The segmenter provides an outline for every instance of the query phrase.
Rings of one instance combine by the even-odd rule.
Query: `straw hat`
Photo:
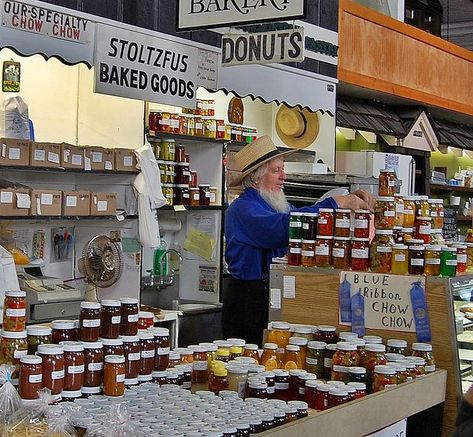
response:
[[[277,113],[275,123],[276,130],[278,135],[285,144],[294,148],[305,148],[314,142],[319,132],[319,123],[317,113],[311,111],[307,109],[290,108],[283,104]]]
[[[297,151],[298,150],[292,150],[280,152],[269,136],[263,136],[248,144],[235,154],[231,159],[233,168],[229,171],[237,172],[230,179],[229,185],[233,187],[240,185],[243,179],[249,174],[265,163],[276,157],[283,157],[288,155]]]

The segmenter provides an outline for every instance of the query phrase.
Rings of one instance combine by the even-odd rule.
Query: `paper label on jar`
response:
[[[84,373],[84,365],[78,365],[74,366],[68,366],[67,369],[67,373],[70,374],[79,374]]]
[[[196,201],[200,200],[200,194],[198,193],[194,193],[193,196],[193,200],[197,200]]]
[[[319,218],[318,220],[318,224],[327,224],[328,222],[329,221],[325,218]]]
[[[267,388],[267,393],[270,394],[274,394],[275,392],[275,386],[270,387],[269,385]]]
[[[203,129],[203,124],[198,122],[196,123],[195,124],[195,128],[196,130],[200,130]]]
[[[397,385],[395,384],[386,384],[384,387],[386,390],[389,389],[397,387]]]
[[[137,353],[129,353],[127,358],[129,362],[130,361],[136,361],[140,360],[141,356],[140,352],[135,352]]]
[[[435,363],[434,365],[425,365],[425,369],[426,373],[430,373],[435,371],[436,369]]]
[[[302,225],[303,224],[299,221],[290,221],[289,226],[289,227],[294,228],[300,228]]]
[[[329,254],[329,247],[327,246],[323,245],[321,246],[316,246],[315,253],[316,255],[323,256],[328,256]]]
[[[138,314],[131,314],[129,315],[128,316],[128,322],[138,322],[139,316],[138,318]]]
[[[124,383],[125,379],[125,374],[118,374],[116,377],[116,382],[119,383]]]
[[[391,253],[392,251],[392,247],[388,246],[377,246],[377,252],[382,253]]]
[[[384,216],[387,217],[393,217],[395,216],[395,212],[394,210],[390,211],[392,210],[388,210],[384,211]]]
[[[191,389],[192,383],[191,381],[184,381],[182,386],[184,390],[185,389]]]
[[[324,367],[331,368],[332,366],[332,359],[330,358],[324,358]]]
[[[304,250],[300,253],[302,253],[302,256],[309,257],[314,257],[314,251],[304,251]]]
[[[304,395],[305,391],[305,387],[299,387],[299,393],[300,395]],[[269,387],[268,389],[268,394],[269,392]]]
[[[111,321],[112,324],[120,324],[121,318],[121,316],[112,316]]]
[[[360,229],[367,229],[368,227],[368,220],[366,219],[356,219],[354,222],[354,227]]]
[[[64,370],[61,370],[57,371],[52,371],[51,374],[51,378],[54,380],[63,379],[65,374]]]
[[[333,248],[332,253],[333,257],[340,258],[344,258],[345,256],[345,249],[337,248]]]
[[[368,259],[369,255],[369,249],[367,248],[363,249],[352,249],[352,258],[364,259]]]
[[[433,210],[432,210],[430,214],[431,217],[437,217],[438,215],[437,211]]]
[[[210,203],[216,203],[216,197],[215,193],[211,192],[210,195]]]
[[[456,266],[457,264],[457,260],[446,260],[446,265],[449,266]]]
[[[26,350],[15,350],[13,355],[14,359],[19,359],[24,356],[27,355],[28,351]]]
[[[424,265],[424,261],[423,259],[419,259],[413,258],[410,263],[413,266],[422,266]]]
[[[204,361],[194,361],[193,364],[193,370],[196,371],[203,371],[207,370],[208,366],[208,361],[206,360]]]
[[[302,227],[304,230],[308,230],[309,228],[309,223],[304,223],[303,222]]]
[[[5,312],[6,316],[9,317],[22,317],[26,316],[26,309],[9,309],[7,308]]]
[[[403,204],[397,203],[396,202],[395,210],[396,214],[404,214],[404,208]]]
[[[442,211],[440,212],[439,213],[439,217],[444,217],[444,212]]]
[[[425,260],[425,264],[432,265],[439,265],[440,263],[440,259],[438,258],[426,258]]]
[[[59,164],[60,160],[60,157],[58,153],[50,152],[48,152],[48,161],[51,162]]]
[[[179,120],[171,119],[169,124],[172,128],[177,129],[175,128],[179,128]]]
[[[463,263],[463,264],[467,263],[467,254],[458,254],[457,257],[457,262],[459,263]]]
[[[225,130],[225,126],[223,125],[219,125],[217,128],[218,132],[224,132]]]
[[[103,368],[103,362],[99,362],[95,363],[89,363],[87,367],[88,367],[88,371],[94,372],[95,371],[101,371]]]
[[[101,319],[83,319],[82,324],[83,327],[87,328],[100,327],[101,321]]]
[[[350,219],[342,218],[344,219],[336,219],[335,224],[336,228],[350,228]]]
[[[35,150],[34,153],[34,161],[45,161],[45,150]]]
[[[31,375],[29,375],[29,383],[38,383],[42,382],[42,374],[33,375],[35,374]]]
[[[246,386],[246,382],[238,382],[237,387],[238,396],[241,398],[244,398],[245,396]],[[281,384],[287,386],[287,387],[283,389],[287,390],[289,385],[288,383],[286,384]],[[277,387],[276,383],[275,385],[275,389]]]
[[[160,355],[168,355],[170,351],[170,348],[169,347],[166,347],[162,348],[157,348],[157,354]]]
[[[348,372],[348,368],[346,366],[335,365],[333,366],[333,370],[334,372],[338,372],[347,373]]]
[[[394,258],[396,262],[405,262],[406,258],[405,254],[395,254]]]
[[[286,383],[275,382],[275,389],[280,390],[288,390],[289,388],[289,384],[288,382]]]
[[[420,225],[419,228],[419,234],[425,234],[429,235],[431,232],[431,225]]]
[[[289,252],[295,254],[300,254],[301,252],[301,248],[291,248],[290,247]]]
[[[404,209],[404,214],[412,215],[414,214],[414,210],[410,209]]]
[[[141,357],[146,359],[147,358],[154,358],[155,356],[155,350],[153,347],[153,350],[142,350],[141,353]]]

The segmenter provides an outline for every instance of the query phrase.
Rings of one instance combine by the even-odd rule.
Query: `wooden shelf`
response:
[[[469,192],[473,193],[473,188],[461,186],[446,185],[440,184],[430,184],[430,188],[433,190],[455,191],[458,191]]]
[[[208,143],[223,144],[231,144],[237,146],[243,146],[247,144],[246,142],[241,142],[224,139],[217,139],[200,136],[196,136],[164,133],[159,132],[153,135],[148,134],[147,137],[151,140],[173,139],[177,141],[188,142]]]
[[[186,210],[191,211],[197,211],[202,210],[200,211],[217,210],[226,210],[228,207],[228,205],[212,205],[210,206],[184,206]],[[167,211],[174,210],[174,206],[165,205],[158,209],[159,210],[163,210]],[[179,206],[181,205],[176,205]]]
[[[39,220],[46,221],[69,220],[117,220],[117,216],[0,216],[0,221],[5,220],[12,220],[35,221]],[[126,219],[138,219],[138,215],[124,215],[123,217]]]
[[[138,174],[138,171],[131,172],[127,171],[105,170],[92,170],[88,171],[81,169],[72,169],[60,167],[52,168],[45,167],[17,166],[0,166],[0,170],[14,170],[18,171],[39,172],[45,172],[62,174],[67,173],[72,173],[92,175],[134,175]]]
[[[458,221],[461,222],[472,222],[473,218],[472,216],[468,216],[458,215],[457,218]]]

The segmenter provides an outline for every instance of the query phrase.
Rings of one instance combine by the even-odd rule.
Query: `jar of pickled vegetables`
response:
[[[306,363],[305,367],[308,372],[316,374],[318,379],[322,379],[324,372],[324,365],[325,353],[327,344],[325,342],[317,341],[309,341],[307,347]]]
[[[457,245],[453,246],[456,247],[457,251],[457,263],[456,272],[459,273],[465,273],[467,269],[467,246],[465,245]]]
[[[20,366],[20,360],[22,356],[27,355],[27,331],[8,331],[2,330],[0,336],[0,364],[9,364],[15,366],[15,370],[12,375],[12,379],[16,380],[18,377]]]
[[[350,235],[351,213],[351,209],[335,209],[335,228],[334,235],[337,237],[349,237]]]
[[[334,354],[332,358],[332,369],[331,380],[338,380],[348,382],[346,379],[349,367],[358,366],[358,358],[357,349],[356,345],[348,342],[337,342],[337,350]],[[348,368],[346,369],[340,369],[340,366]]]
[[[369,268],[369,238],[353,238],[352,242],[351,259],[351,266],[352,270],[363,271],[367,271]]]
[[[408,270],[409,274],[418,275],[423,275],[424,271],[424,263],[425,247],[418,245],[410,245],[408,249],[409,257],[409,263]]]
[[[398,194],[394,194],[395,204],[395,226],[399,226],[402,227],[404,222],[404,204],[402,195]]]
[[[404,244],[408,244],[406,243],[414,238],[414,232],[413,228],[402,228],[402,241]]]
[[[354,366],[349,368],[348,377],[348,382],[355,382],[367,384],[368,379],[366,368],[358,366]]]
[[[417,216],[415,224],[415,239],[423,239],[424,244],[430,244],[431,238],[431,223],[432,219],[429,217],[421,216]]]
[[[392,268],[392,250],[394,243],[393,236],[392,238],[393,230],[387,230],[377,229],[376,234],[371,244],[370,253],[371,254],[370,261],[370,265],[371,271],[378,273],[389,273]]]
[[[394,274],[408,274],[408,246],[403,244],[393,244],[392,261],[392,267],[391,272]]]
[[[327,208],[319,208],[319,215],[317,223],[317,234],[323,236],[333,236],[334,222],[334,213],[333,209]]]
[[[316,241],[314,240],[302,240],[301,255],[301,265],[305,267],[313,267],[316,265],[315,258],[315,245]]]
[[[440,272],[441,276],[448,277],[452,277],[456,275],[457,257],[456,253],[457,249],[454,247],[442,247],[441,252],[441,257]]]
[[[315,265],[319,267],[329,267],[331,264],[331,257],[333,237],[329,236],[317,235],[317,239],[315,245]]]
[[[333,241],[332,254],[332,259],[333,267],[339,269],[349,269],[351,265],[351,239],[348,237],[335,237]]]
[[[390,169],[381,169],[378,180],[378,192],[379,196],[393,196],[395,192],[396,179],[396,175],[394,170]]]
[[[381,391],[387,389],[391,388],[397,385],[397,381],[396,370],[392,367],[385,365],[376,365],[374,371],[372,379],[372,389],[373,393]]]
[[[431,232],[431,244],[436,245],[443,245],[445,244],[445,240],[443,236],[443,229],[432,229]]]
[[[430,203],[431,203],[430,209],[432,220],[432,229],[443,229],[444,221],[444,212],[443,199],[430,199]]]
[[[412,343],[411,347],[412,351],[411,355],[415,357],[419,357],[425,359],[425,373],[433,373],[436,369],[435,359],[432,352],[433,349],[431,344],[425,343]]]
[[[371,218],[369,210],[356,210],[354,217],[354,237],[359,238],[369,238],[369,232],[370,218]]]
[[[394,226],[393,231],[393,235],[394,243],[397,244],[402,244],[403,242],[402,226]]]
[[[465,243],[465,244],[467,247],[467,271],[469,272],[473,271],[473,243]]]
[[[375,206],[375,214],[374,212],[375,220],[375,229],[392,230],[395,222],[395,204],[394,197],[386,197],[382,196],[377,198]]]
[[[417,196],[416,203],[416,216],[430,217],[430,207],[429,200],[428,196],[424,195],[420,195],[422,196]]]
[[[429,276],[437,276],[440,274],[440,270],[441,246],[433,245],[427,245],[425,252],[425,260],[424,273]]]
[[[403,223],[403,227],[406,228],[412,228],[414,227],[415,219],[416,214],[415,216],[416,209],[415,202],[416,196],[405,196],[403,199],[404,210]]]
[[[26,327],[26,292],[22,291],[5,291],[3,311],[3,329],[7,331],[24,331]]]
[[[288,253],[287,255],[288,265],[295,266],[300,266],[302,261],[302,240],[300,239],[289,239]]]
[[[365,347],[365,354],[360,364],[365,368],[366,368],[368,373],[373,373],[376,365],[386,364],[387,360],[385,355],[386,347],[382,344],[367,343]]]
[[[388,339],[386,349],[387,353],[395,353],[405,355],[407,351],[407,341],[400,339]]]
[[[30,325],[26,327],[27,333],[28,354],[33,355],[35,354],[39,345],[44,344],[52,344],[52,328],[47,326],[39,325]]]

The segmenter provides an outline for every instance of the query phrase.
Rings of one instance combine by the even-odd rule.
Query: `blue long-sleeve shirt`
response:
[[[264,248],[267,255],[266,260],[267,272],[272,258],[282,256],[287,252],[290,213],[280,213],[274,210],[260,195],[256,189],[246,188],[244,192],[230,205],[226,213],[225,228],[226,247],[225,258],[230,272],[233,277],[243,280],[256,280],[261,279],[263,275],[262,268],[263,264],[262,255]],[[337,202],[332,198],[328,198],[314,205],[297,208],[291,205],[291,211],[306,212],[317,212],[321,208],[338,208]]]

